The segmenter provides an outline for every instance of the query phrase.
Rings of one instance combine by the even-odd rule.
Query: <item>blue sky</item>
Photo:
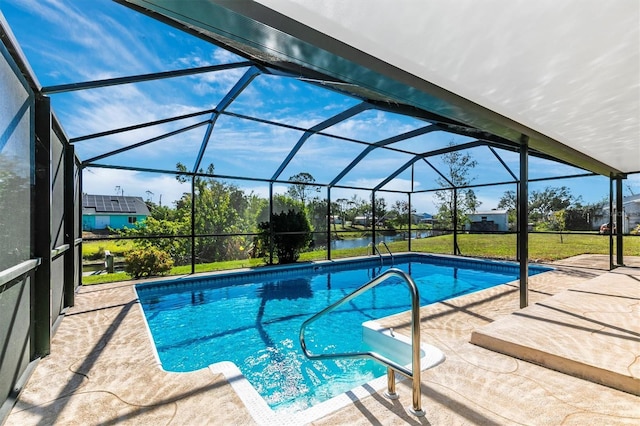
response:
[[[11,27],[41,84],[46,86],[241,61],[237,56],[108,0],[0,0],[0,9]],[[69,138],[192,112],[213,108],[244,73],[246,68],[164,80],[52,95],[53,107]],[[214,163],[217,174],[270,178],[303,133],[297,130],[275,127],[223,115],[216,124],[203,164]],[[231,105],[228,111],[308,128],[358,103],[355,99],[298,80],[261,74]],[[113,195],[117,186],[127,195],[138,195],[168,204],[190,189],[170,176],[138,172],[91,168],[84,173],[84,192]],[[283,180],[299,172],[310,172],[320,183],[330,182],[365,146],[317,135],[309,139],[280,176]],[[190,130],[99,162],[173,170],[178,161],[192,168],[206,128],[202,124]],[[374,142],[426,125],[415,119],[378,111],[365,111],[325,131],[329,133],[368,142]],[[77,143],[77,152],[84,159],[206,120],[208,115],[182,121]],[[344,185],[369,187],[380,182],[410,158],[409,154],[376,150],[341,180]],[[567,186],[585,202],[596,202],[608,196],[608,178],[596,177],[531,183],[530,190],[540,190],[547,186]],[[509,180],[509,174],[485,147],[470,152],[479,164],[471,173],[475,183]],[[437,132],[402,142],[393,146],[408,151],[424,152],[450,142],[461,143],[471,139]],[[530,178],[579,173],[577,169],[533,158],[530,162]],[[510,185],[475,189],[485,211],[495,208],[504,191],[516,189]],[[432,188],[437,175],[421,161],[414,170],[414,189]],[[431,194],[418,194],[411,199],[418,212],[435,212],[436,208]],[[411,175],[408,170],[389,183],[388,188],[410,190]],[[269,190],[266,184],[241,181],[229,181],[265,197]],[[640,175],[624,182],[626,196],[632,190],[640,194]],[[517,175],[517,155],[501,151],[504,160]],[[351,196],[339,189],[333,189],[332,199]],[[390,205],[398,197],[393,194],[382,194]],[[358,196],[369,199],[369,192],[359,191]],[[432,159],[433,166],[441,166],[440,160]],[[280,184],[275,192],[285,191]]]

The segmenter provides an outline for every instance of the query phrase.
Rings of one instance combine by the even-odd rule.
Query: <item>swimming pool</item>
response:
[[[158,356],[165,370],[178,372],[191,371],[222,361],[234,362],[246,378],[274,410],[289,412],[302,410],[385,374],[385,367],[369,359],[342,359],[330,361],[309,361],[300,350],[298,334],[303,321],[367,282],[383,270],[379,259],[362,259],[353,261],[340,261],[287,267],[263,268],[257,271],[225,274],[203,278],[191,278],[137,285],[136,289],[155,344]],[[409,273],[419,287],[421,306],[477,291],[517,279],[519,271],[518,264],[416,254],[396,256],[394,266]],[[391,279],[315,323],[307,330],[307,346],[313,353],[362,351],[362,323],[409,310],[410,300],[407,288],[396,279]],[[549,269],[531,265],[530,273],[535,274]]]

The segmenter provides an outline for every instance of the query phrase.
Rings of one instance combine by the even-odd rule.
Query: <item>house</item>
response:
[[[636,194],[624,197],[623,196],[622,205],[622,233],[626,234],[635,229],[640,223],[640,194]],[[596,212],[593,217],[592,227],[598,230],[601,225],[609,222],[609,207],[607,204],[600,212]],[[616,208],[614,204],[614,221],[615,223]]]
[[[481,212],[473,213],[468,215],[469,221],[465,226],[465,230],[480,232],[486,231],[505,232],[509,230],[508,219],[508,214],[507,210],[493,210],[486,212]]]
[[[411,222],[416,225],[421,224],[433,224],[433,216],[428,213],[420,213],[416,214],[415,213],[411,214]]]
[[[356,216],[352,222],[352,225],[368,226],[369,222],[369,218],[365,216]]]
[[[82,213],[82,223],[83,231],[89,231],[104,230],[108,228],[115,229],[122,229],[126,227],[133,227],[134,224],[144,221],[150,214],[148,207],[141,197],[127,196],[103,195],[97,195],[83,194]]]

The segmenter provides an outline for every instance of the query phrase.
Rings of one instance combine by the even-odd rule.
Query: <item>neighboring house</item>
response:
[[[413,214],[413,223],[418,224],[433,224],[434,219],[432,215],[427,213],[423,213],[419,214]]]
[[[133,227],[136,223],[144,221],[150,212],[146,204],[141,197],[106,195],[97,195],[83,194],[82,215],[82,223],[83,231],[89,231],[104,230],[108,228],[117,229],[122,229],[126,227]]]
[[[342,218],[336,215],[334,215],[330,217],[330,220],[331,224],[340,225],[344,224],[343,223]]]
[[[352,225],[368,226],[369,222],[369,221],[368,217],[364,216],[356,216],[352,222]]]
[[[622,215],[622,233],[627,234],[640,224],[640,194],[636,194],[624,197],[623,196],[622,208],[623,206]],[[609,207],[607,204],[601,211],[594,213],[592,225],[597,230],[601,225],[609,222]],[[614,204],[614,223],[615,221],[616,209]]]
[[[479,232],[486,231],[509,231],[508,222],[508,214],[507,210],[494,210],[486,212],[479,212],[467,215],[470,221],[471,222],[465,225],[466,230]]]

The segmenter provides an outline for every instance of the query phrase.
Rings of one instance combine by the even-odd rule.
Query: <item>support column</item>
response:
[[[269,244],[269,265],[273,265],[274,238],[273,221],[273,181],[270,181],[269,184],[269,240],[268,238]]]
[[[33,205],[37,206],[34,212],[34,256],[41,259],[40,265],[35,271],[34,300],[34,351],[36,357],[45,356],[50,353],[51,332],[51,237],[52,233],[51,224],[51,115],[50,97],[43,97],[36,100],[35,107],[35,185]]]
[[[623,215],[624,211],[623,202],[623,192],[622,177],[616,177],[616,215],[615,219],[616,237],[616,262],[619,267],[624,265],[623,225]]]
[[[457,188],[453,188],[453,219],[452,223],[453,227],[453,254],[458,255],[461,253],[459,249],[457,238],[458,217],[457,206]]]
[[[75,214],[79,235],[76,235],[76,241],[80,241],[80,242],[77,248],[79,255],[78,253],[79,264],[76,270],[77,277],[77,281],[78,285],[82,285],[82,250],[83,246],[82,237],[82,199],[83,177],[83,168],[81,164],[78,164],[77,174],[78,174],[77,178],[78,180],[77,185],[78,191],[77,195],[78,201],[74,207],[75,209]],[[74,290],[75,293],[75,287]]]
[[[520,141],[520,172],[517,197],[518,203],[517,215],[518,231],[519,239],[518,237],[519,271],[520,275],[519,279],[520,289],[520,308],[528,307],[528,262],[529,258],[528,249],[528,140],[528,136],[522,135]]]
[[[64,224],[65,244],[69,244],[69,248],[64,255],[64,304],[66,308],[74,305],[75,291],[76,265],[75,256],[76,252],[75,243],[75,227],[77,219],[74,199],[76,187],[75,182],[75,147],[64,140],[65,153],[64,154]]]
[[[614,178],[610,176],[609,201],[609,219],[608,217],[609,231],[608,235],[609,241],[609,270],[615,269],[614,258],[614,254],[613,229],[613,210],[614,188]]]
[[[375,205],[375,191],[372,191],[371,200],[371,217],[372,221],[371,225],[372,233],[372,242],[375,247],[376,244],[376,229],[375,222],[376,224]],[[372,254],[375,254],[375,248],[372,250],[374,250]]]
[[[412,230],[412,210],[411,197],[411,193],[408,194],[408,213],[409,217],[408,226],[408,251],[411,252],[412,246],[411,242],[412,242],[411,234]]]
[[[195,221],[196,203],[195,184],[196,176],[192,174],[191,185],[191,230],[191,273],[195,274],[196,253],[195,240]]]
[[[327,259],[331,261],[331,225],[333,221],[335,227],[335,223],[333,220],[331,205],[331,188],[327,186],[327,231],[326,235],[327,241]]]

